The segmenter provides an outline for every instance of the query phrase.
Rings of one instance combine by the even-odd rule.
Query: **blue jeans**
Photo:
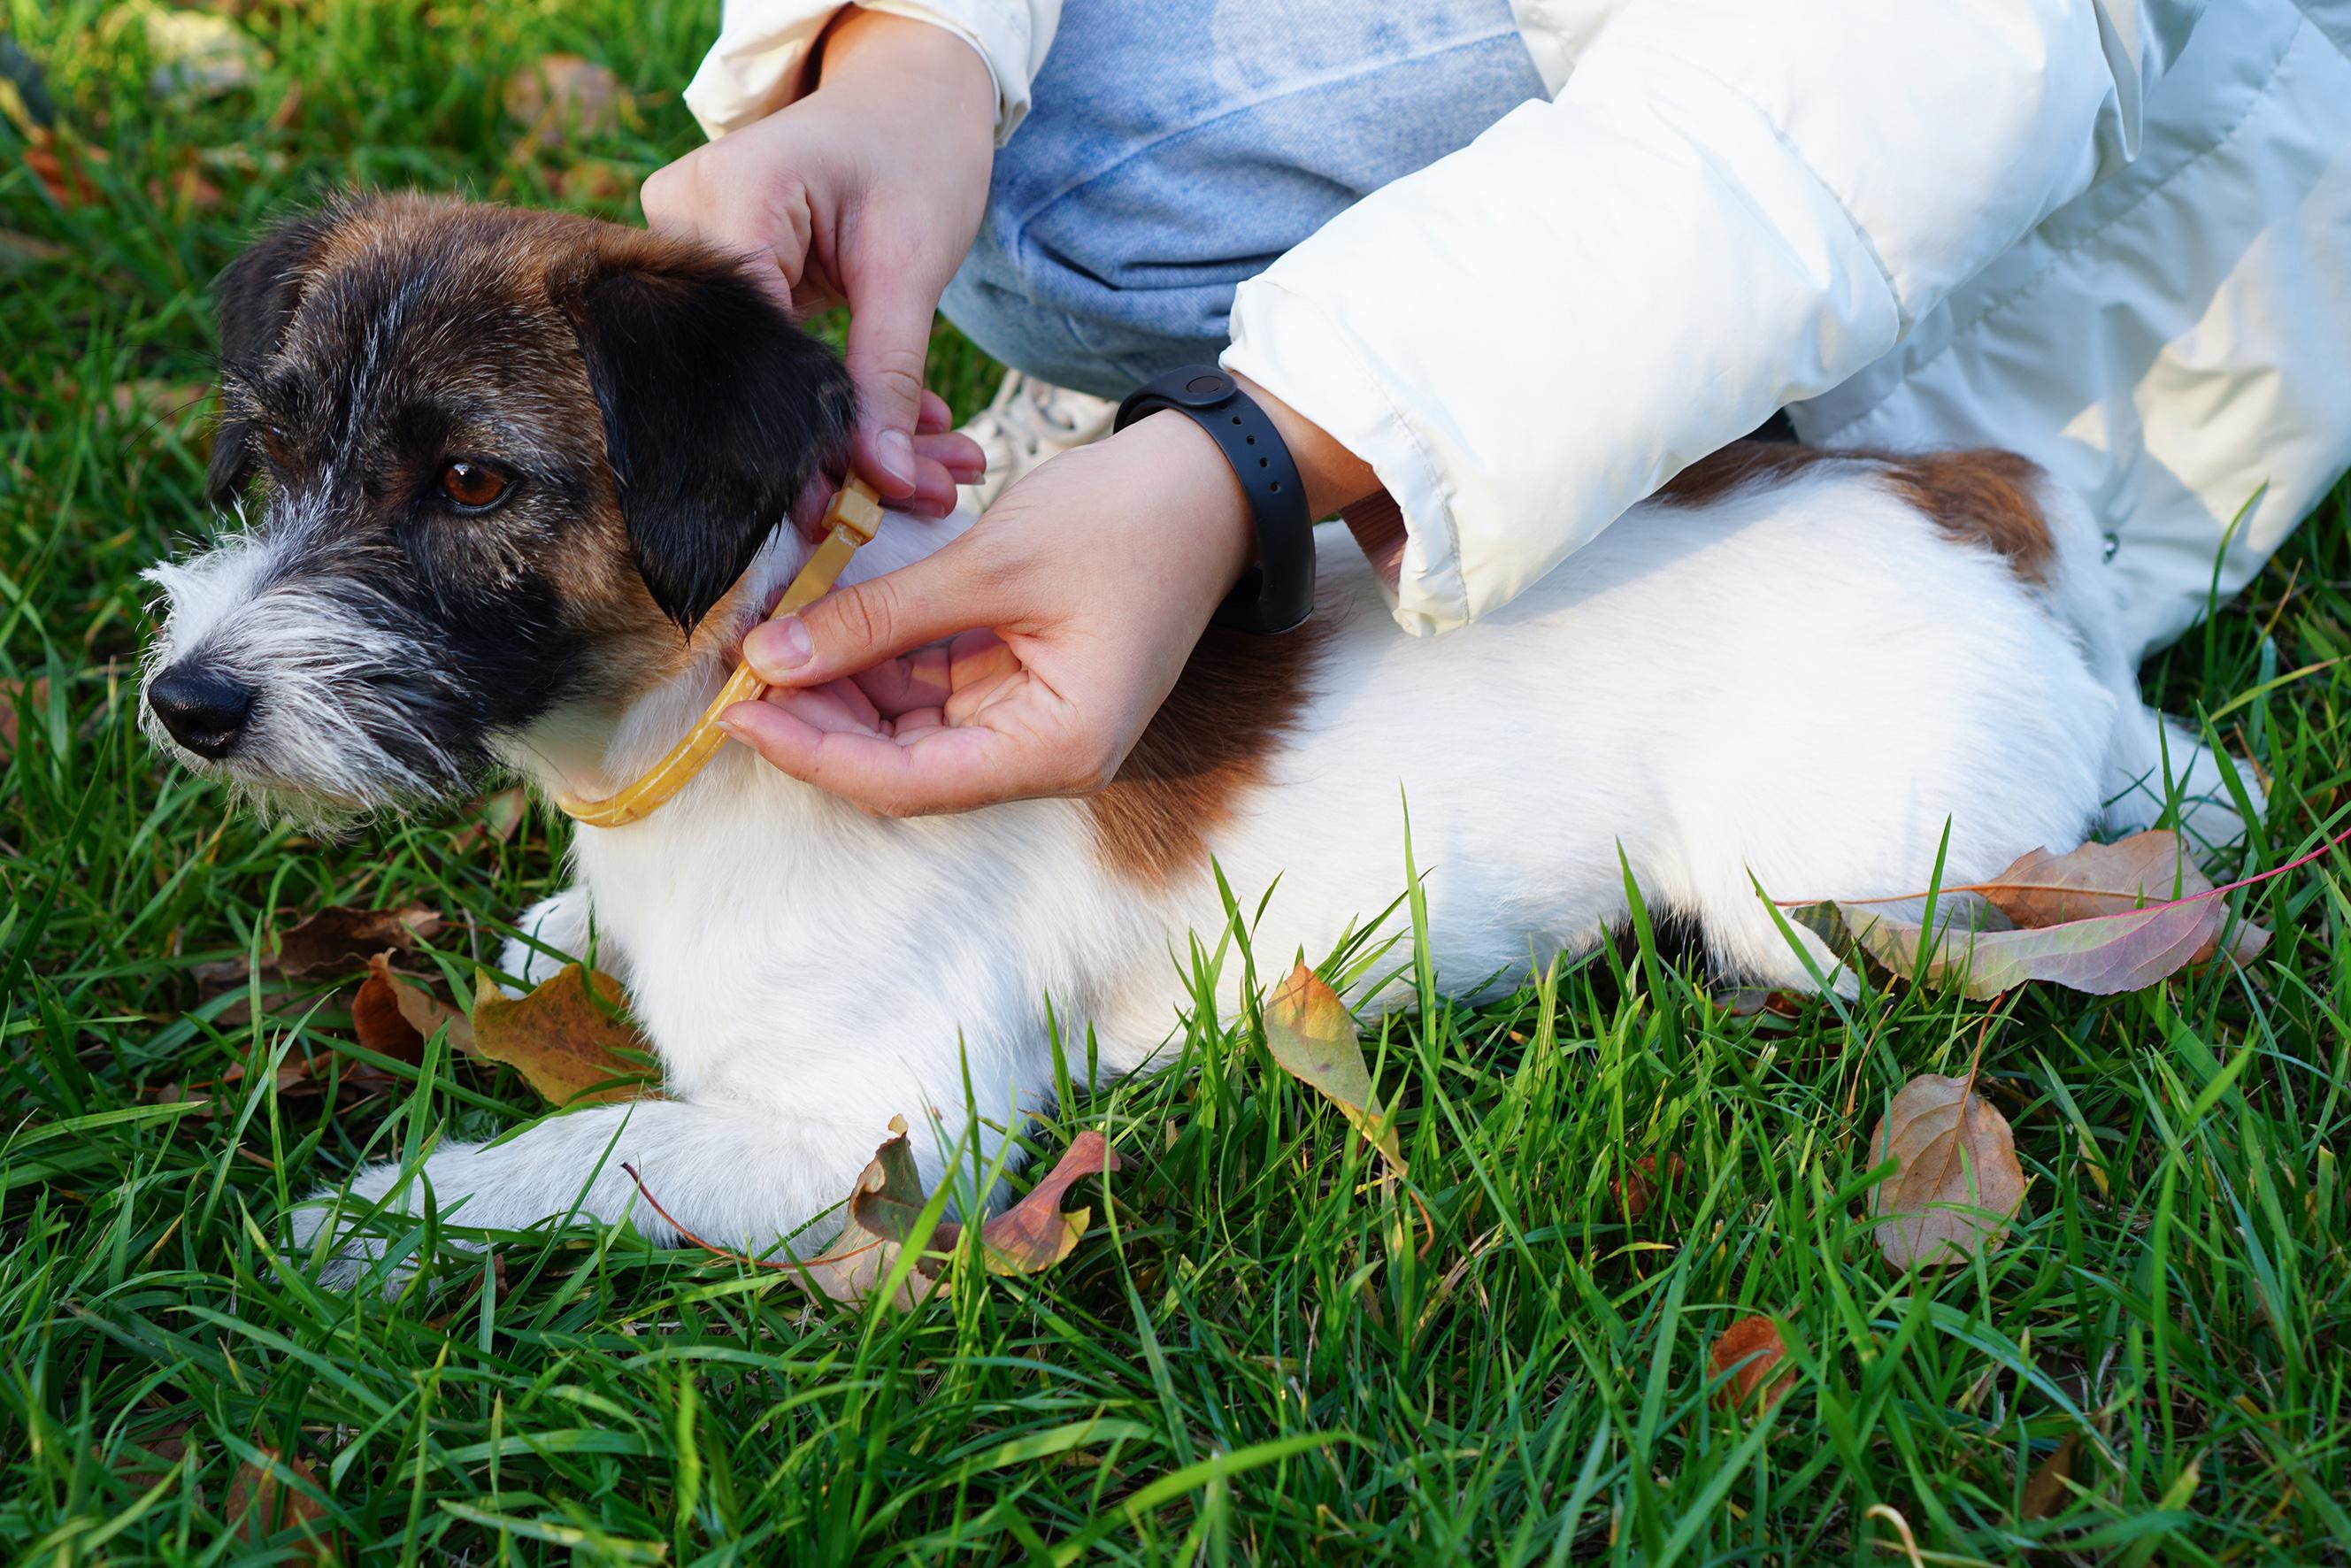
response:
[[[1234,289],[1362,196],[1454,151],[1544,86],[1500,0],[1068,0],[1028,118],[997,156],[986,214],[971,252],[943,298],[942,309],[974,341],[998,360],[1060,384],[1113,397],[1174,364],[1214,360],[1225,345]]]

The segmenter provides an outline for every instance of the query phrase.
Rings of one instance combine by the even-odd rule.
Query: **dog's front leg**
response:
[[[659,1245],[675,1244],[679,1232],[643,1199],[649,1192],[676,1222],[708,1242],[759,1254],[841,1201],[887,1130],[883,1127],[809,1119],[764,1105],[645,1101],[594,1106],[545,1119],[494,1143],[443,1145],[413,1170],[393,1162],[367,1166],[352,1176],[340,1211],[329,1188],[294,1216],[297,1249],[308,1254],[330,1219],[340,1239],[322,1260],[321,1280],[340,1289],[355,1283],[401,1226],[380,1221],[355,1231],[372,1207],[388,1215],[422,1215],[428,1187],[442,1222],[465,1228],[523,1229],[544,1221],[615,1223],[626,1217]],[[820,1245],[833,1228],[828,1224],[805,1239]],[[645,1183],[643,1194],[622,1166],[633,1166]]]
[[[596,968],[625,979],[623,957],[609,935],[596,932],[587,886],[575,884],[546,898],[520,914],[514,922],[519,935],[503,945],[499,960],[500,970],[532,988],[553,977],[569,960],[594,961]]]

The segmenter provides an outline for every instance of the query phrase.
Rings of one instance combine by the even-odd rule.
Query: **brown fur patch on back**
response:
[[[2014,574],[2027,582],[2046,583],[2056,547],[2036,494],[2044,476],[2037,465],[2014,453],[1997,449],[1972,449],[1919,455],[1892,462],[1889,476],[1896,490],[1955,538],[1980,543],[2007,559]]]
[[[2037,495],[2044,474],[2034,463],[2012,452],[1988,448],[1904,455],[1868,449],[1823,449],[1774,442],[1739,441],[1689,465],[1660,487],[1652,498],[1664,504],[1688,507],[1705,506],[1752,483],[1784,483],[1824,463],[1865,464],[1881,471],[1897,495],[1934,520],[1951,538],[1986,546],[2006,559],[2018,579],[2033,583],[2045,583],[2056,548]]]
[[[1086,800],[1103,855],[1115,869],[1138,882],[1164,886],[1207,864],[1206,833],[1231,819],[1245,794],[1267,782],[1270,758],[1297,719],[1310,691],[1311,677],[1330,632],[1326,608],[1313,622],[1284,636],[1261,636],[1210,626],[1170,694],[1109,787]]]
[[[1753,483],[1783,483],[1825,461],[1876,455],[1864,453],[1840,453],[1788,443],[1743,440],[1732,443],[1687,466],[1659,487],[1650,498],[1665,504],[1695,507],[1707,505]]]

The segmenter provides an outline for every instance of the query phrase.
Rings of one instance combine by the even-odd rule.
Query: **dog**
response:
[[[491,1145],[439,1144],[417,1168],[364,1167],[348,1190],[381,1206],[497,1229],[576,1216],[677,1240],[622,1168],[632,1165],[679,1226],[753,1250],[812,1245],[894,1117],[975,1133],[990,1162],[1055,1087],[1055,1039],[1097,1082],[1144,1068],[1196,1005],[1240,1011],[1253,954],[1282,962],[1395,938],[1407,820],[1438,974],[1470,993],[1592,947],[1629,918],[1628,877],[1650,912],[1686,919],[1715,970],[1776,988],[1853,988],[1834,952],[1775,917],[1766,897],[1871,897],[1983,878],[2026,851],[2179,815],[2208,839],[2236,836],[2218,757],[2142,706],[2092,518],[2022,460],[1998,452],[1886,456],[1746,443],[1696,464],[1500,612],[1433,641],[1401,635],[1368,567],[1327,550],[1315,620],[1305,633],[1262,639],[1212,629],[1118,778],[1099,793],[910,821],[869,816],[731,747],[650,820],[574,834],[575,884],[521,915],[500,964],[528,982],[587,952],[622,979],[660,1057],[666,1097],[557,1114]],[[223,408],[206,488],[240,526],[152,573],[165,612],[142,675],[146,723],[170,754],[267,810],[312,821],[421,809],[512,769],[547,790],[606,795],[682,735],[730,670],[742,635],[808,551],[787,513],[845,448],[854,402],[841,363],[764,294],[737,256],[587,219],[394,194],[345,198],[287,220],[229,267],[219,283]],[[875,575],[941,544],[959,524],[893,518],[851,574]],[[1375,963],[1350,994],[1359,1008],[1408,1005],[1409,966]],[[373,1253],[350,1238],[329,1243],[329,1278],[349,1283]],[[951,1140],[938,1135],[918,1162],[938,1182]]]

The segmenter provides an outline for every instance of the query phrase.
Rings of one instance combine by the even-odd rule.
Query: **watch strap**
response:
[[[1118,430],[1163,409],[1183,413],[1215,439],[1244,490],[1258,545],[1258,557],[1212,616],[1212,622],[1265,635],[1291,631],[1309,618],[1313,608],[1315,567],[1312,519],[1296,464],[1269,416],[1230,376],[1213,366],[1195,365],[1171,371],[1139,388],[1121,403],[1112,427]]]

